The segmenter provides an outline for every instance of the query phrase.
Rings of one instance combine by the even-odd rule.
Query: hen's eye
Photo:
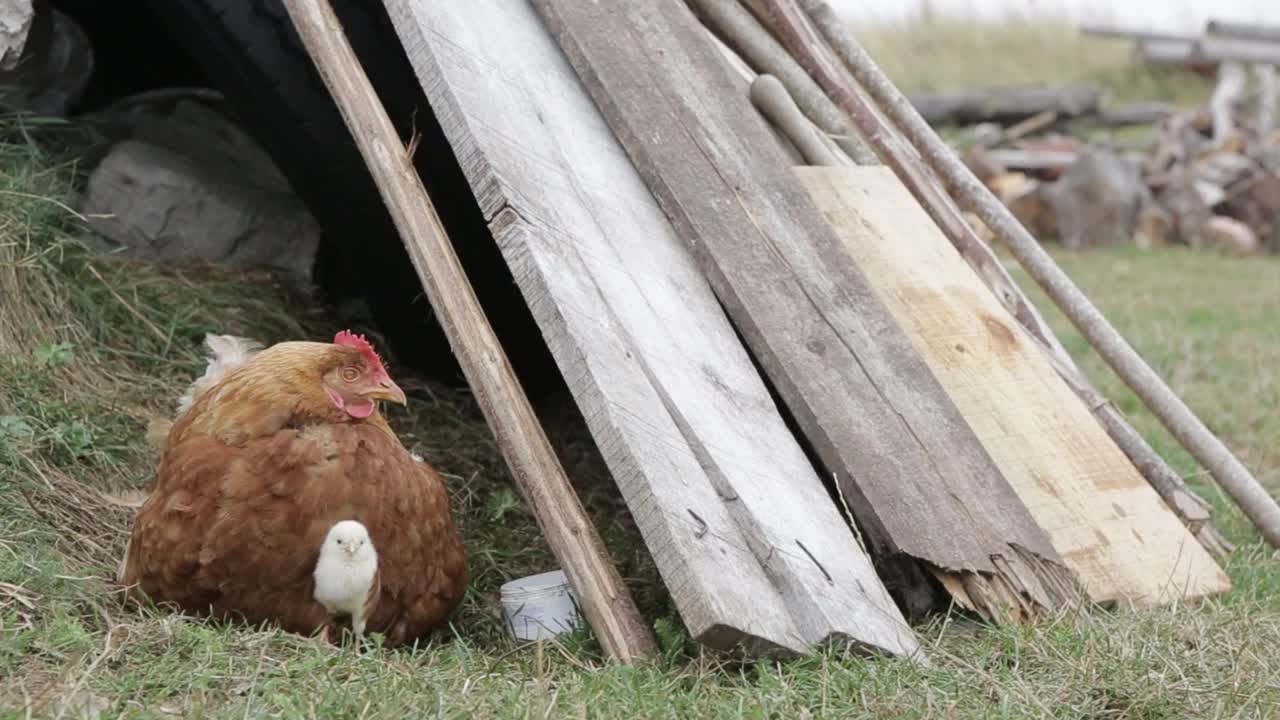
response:
[[[359,373],[357,369],[353,367],[347,367],[342,369],[341,375],[344,380],[350,382],[354,381],[359,377]]]

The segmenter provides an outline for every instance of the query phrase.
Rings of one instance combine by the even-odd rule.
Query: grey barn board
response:
[[[893,603],[866,555],[781,417],[704,278],[535,13],[524,0],[384,0],[401,40],[511,269],[580,407],[682,617],[696,639],[713,647],[761,652],[804,652],[836,639],[902,655],[919,651],[918,640]]]
[[[928,568],[957,599],[967,598],[986,617],[1003,620],[1074,605],[1084,596],[1076,580],[1001,472],[788,166],[762,119],[739,92],[707,32],[681,0],[632,0],[628,2],[532,0],[651,190],[694,255],[728,313],[841,488],[875,549],[886,557],[917,561],[906,569]],[[909,579],[910,607],[924,609],[936,602],[928,583]]]

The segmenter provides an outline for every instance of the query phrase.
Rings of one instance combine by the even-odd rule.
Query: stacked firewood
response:
[[[1256,66],[1252,84],[1243,65],[1227,62],[1218,67],[1219,83],[1205,108],[1167,109],[1156,123],[1156,140],[1144,151],[1124,151],[1058,135],[1024,140],[1016,125],[1006,130],[988,125],[973,128],[971,145],[962,153],[965,161],[1037,238],[1075,249],[1131,242],[1145,248],[1176,244],[1240,254],[1280,253],[1280,130],[1276,130],[1276,104],[1279,99],[1274,66]]]

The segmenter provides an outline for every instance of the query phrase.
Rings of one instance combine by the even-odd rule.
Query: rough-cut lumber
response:
[[[1107,25],[1088,23],[1083,23],[1078,26],[1079,33],[1101,37],[1147,41],[1174,42],[1194,42],[1197,36],[1184,34],[1164,33],[1135,29],[1130,29]]]
[[[530,6],[504,1],[385,0],[395,27],[508,263],[536,318],[692,636],[713,648],[752,652],[804,652],[827,640],[847,640],[893,653],[915,653],[919,645],[797,441],[785,425],[762,380],[693,260]],[[728,73],[720,57],[708,57],[709,64]]]
[[[1145,60],[1152,63],[1194,66],[1210,66],[1226,62],[1238,62],[1248,64],[1280,64],[1280,45],[1235,39],[1210,37],[1197,39],[1190,42],[1141,41],[1140,48]]]
[[[834,14],[823,0],[801,0],[821,29],[822,35],[855,77],[959,199],[994,232],[1121,379],[1137,394],[1171,434],[1212,474],[1273,547],[1280,547],[1280,506],[1235,455],[1203,423],[1134,350],[1000,201],[967,169],[873,61],[834,19]],[[793,0],[780,7],[779,0],[770,0],[771,5],[782,10],[795,6]]]
[[[1015,123],[1045,112],[1052,112],[1065,119],[1094,113],[1098,109],[1101,90],[1098,86],[1077,84],[1060,86],[1015,86],[978,89],[962,92],[918,93],[909,95],[910,102],[929,123],[974,123],[988,121]]]
[[[1148,605],[1169,603],[1229,590],[1229,579],[1109,438],[1088,409],[954,249],[890,169],[876,168],[799,168],[795,169],[882,299],[902,325],[998,465],[1096,602]]]
[[[1205,33],[1211,35],[1264,41],[1276,43],[1280,43],[1280,26],[1270,25],[1261,25],[1253,23],[1243,23],[1214,19],[1210,19],[1206,24]]]
[[[803,0],[804,14],[793,3],[773,8],[780,35],[791,38],[791,51],[805,60],[805,66],[871,140],[877,150],[940,227],[960,253],[1043,350],[1063,377],[1079,393],[1125,453],[1207,548],[1216,553],[1230,547],[1209,521],[1208,503],[1195,494],[1110,403],[1104,402],[1026,295],[1013,280],[989,246],[979,238],[967,224],[957,229],[951,219],[949,197],[922,168],[924,163],[902,136],[904,130],[891,124],[878,113],[871,112],[873,103],[855,82],[837,77],[831,65],[841,62],[809,44],[806,38],[815,36],[824,39],[823,48],[832,48],[850,69],[859,70],[862,77],[876,82],[878,97],[898,103],[892,109],[898,122],[912,114],[909,103],[897,92],[865,53],[849,38],[840,20],[824,1]],[[912,128],[918,141],[922,133],[939,142],[935,133],[916,114]],[[805,32],[794,26],[809,20],[818,28]]]
[[[939,384],[773,146],[766,126],[744,97],[738,97],[695,17],[680,0],[588,4],[577,0],[533,0],[634,163],[694,255],[729,314],[848,501],[872,545],[891,563],[914,560],[933,571],[957,600],[992,618],[1023,617],[1044,609],[1071,606],[1082,598],[1079,586]]]
[[[284,0],[288,13],[350,129],[395,221],[428,296],[511,471],[524,494],[553,552],[561,563],[591,625],[608,656],[628,662],[654,654],[657,646],[566,476],[514,374],[506,356],[483,311],[406,150],[346,38],[327,0]]]
[[[1205,36],[1160,33],[1100,25],[1085,24],[1078,27],[1081,33],[1095,36],[1134,40],[1145,59],[1152,62],[1188,64],[1213,64],[1232,61],[1236,62],[1277,64],[1280,60],[1280,43],[1276,42],[1277,38],[1267,37],[1267,29],[1261,26],[1246,26],[1257,33],[1226,32],[1209,30]],[[1234,26],[1238,31],[1243,26]]]

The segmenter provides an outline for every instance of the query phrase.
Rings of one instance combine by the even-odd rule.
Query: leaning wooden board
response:
[[[804,652],[829,639],[843,639],[895,653],[914,653],[919,645],[794,437],[789,433],[755,368],[688,253],[531,8],[516,0],[385,0],[398,34],[511,269],[539,324],[688,628],[700,642],[722,649]]]
[[[957,599],[996,620],[1072,605],[1083,596],[1080,586],[901,329],[790,170],[789,163],[703,28],[681,0],[633,0],[626,2],[532,0],[646,183],[690,250],[740,332],[839,486],[875,550],[885,559],[881,572],[899,588],[913,612],[948,602],[935,594],[924,573],[937,575]]]
[[[839,168],[802,167],[794,169],[883,301],[898,319],[1003,472],[1095,601],[1154,605],[1226,591],[1231,586],[1228,577],[1140,475],[1091,414],[940,231],[890,169],[883,167]]]

